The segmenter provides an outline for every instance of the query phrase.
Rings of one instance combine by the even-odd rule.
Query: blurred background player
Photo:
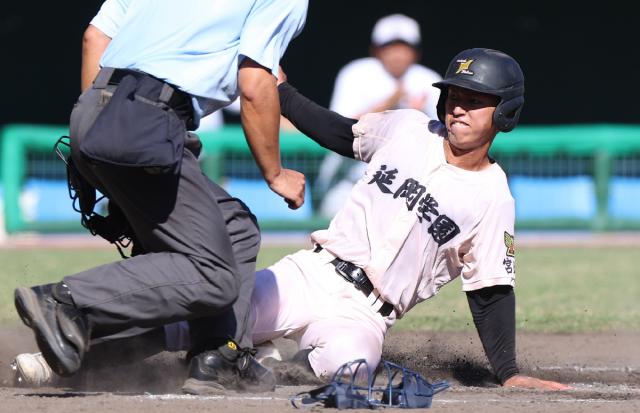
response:
[[[419,24],[413,19],[403,14],[392,14],[379,19],[372,30],[370,50],[370,57],[356,59],[343,67],[338,73],[331,100],[330,109],[344,116],[358,120],[362,114],[397,109],[418,109],[432,118],[436,118],[436,106],[440,93],[439,89],[431,85],[443,79],[436,71],[417,63],[422,58],[421,37]],[[320,168],[317,183],[317,192],[326,194],[320,207],[320,214],[329,218],[333,217],[340,207],[354,184],[362,175],[365,165],[330,152],[326,157]]]

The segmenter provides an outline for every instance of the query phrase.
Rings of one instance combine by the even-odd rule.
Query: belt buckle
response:
[[[357,289],[362,291],[366,294],[371,293],[366,291],[367,290],[366,286],[369,281],[364,270],[357,266],[349,262],[340,260],[334,265],[337,273],[340,275],[346,280],[354,285]]]
[[[351,283],[355,283],[353,279],[349,273],[349,268],[350,266],[348,262],[340,260],[334,266],[337,273],[343,278],[347,281]]]
[[[363,269],[356,267],[351,273],[351,277],[353,281],[353,282],[358,288],[364,292],[366,292],[366,285],[369,280],[365,273]]]

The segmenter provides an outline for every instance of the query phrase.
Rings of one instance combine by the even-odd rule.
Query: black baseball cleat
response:
[[[74,305],[67,286],[61,282],[56,284],[48,284],[29,288],[21,287],[15,290],[15,303],[16,309],[23,322],[34,331],[37,343],[43,357],[54,372],[61,376],[69,376],[75,373],[80,367],[84,354],[88,350],[90,334],[87,317],[79,310]]]
[[[230,341],[223,348],[204,352],[192,358],[189,365],[189,377],[185,382],[182,389],[184,393],[197,395],[222,394],[229,390],[233,391],[257,393],[275,390],[276,379],[273,372],[261,364],[254,358],[252,349],[239,349],[234,341]]]
[[[276,382],[276,378],[272,370],[262,365],[251,353],[247,353],[238,360],[239,376],[239,386],[242,391],[253,393],[260,393],[275,390]]]

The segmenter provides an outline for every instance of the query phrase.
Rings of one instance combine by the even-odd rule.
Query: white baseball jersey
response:
[[[394,305],[398,319],[416,304],[436,294],[443,285],[461,275],[464,292],[491,286],[515,284],[514,229],[515,208],[505,174],[498,164],[494,163],[482,171],[469,171],[447,164],[442,141],[446,133],[443,124],[416,110],[398,110],[365,115],[353,128],[355,138],[353,146],[356,158],[369,164],[365,174],[355,185],[343,207],[333,219],[328,229],[314,232],[312,239],[339,258],[351,262],[364,269],[372,283],[384,300]]]

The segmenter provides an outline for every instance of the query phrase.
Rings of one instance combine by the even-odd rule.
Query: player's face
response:
[[[452,146],[461,150],[472,150],[485,145],[492,140],[498,130],[493,125],[493,115],[499,101],[498,97],[454,86],[449,86],[445,109],[445,124],[447,128],[449,141]]]
[[[416,49],[402,42],[397,42],[376,49],[375,55],[382,63],[385,68],[394,78],[398,78],[402,77],[412,64],[416,63],[417,57],[417,53]]]

